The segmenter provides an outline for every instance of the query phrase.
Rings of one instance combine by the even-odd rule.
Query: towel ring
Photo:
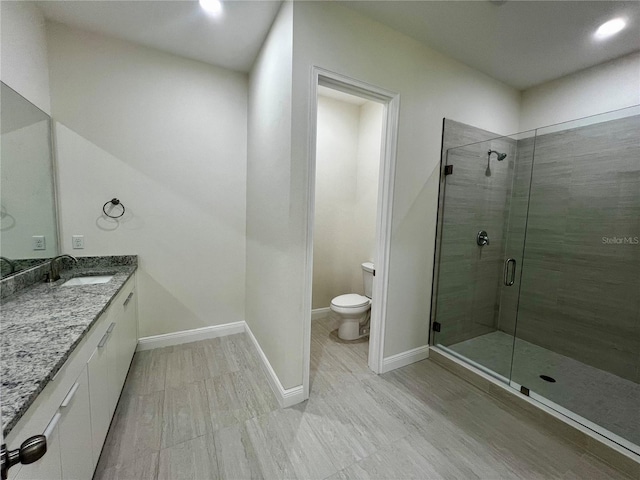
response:
[[[103,206],[103,211],[104,215],[110,218],[119,218],[123,216],[125,212],[125,206],[121,203],[119,199],[115,198],[113,198],[105,203]],[[108,213],[107,214],[106,208],[108,204],[112,204],[114,206],[120,205],[122,207],[122,211],[120,215],[113,216]]]

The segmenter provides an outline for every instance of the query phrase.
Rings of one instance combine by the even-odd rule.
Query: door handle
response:
[[[134,294],[134,293],[132,290],[123,304],[124,307],[125,305],[125,308],[130,301]]]
[[[107,341],[109,336],[109,332],[106,332],[98,344],[98,348],[103,348],[105,345]]]
[[[57,412],[47,426],[44,432],[43,431],[43,436],[49,439],[53,433],[61,417],[61,413]]]
[[[505,286],[510,286],[514,285],[515,281],[516,264],[516,260],[514,258],[510,258],[505,261],[504,268],[504,275],[503,280]],[[509,264],[512,264],[511,275],[509,275]]]
[[[60,407],[67,407],[70,403],[77,391],[79,387],[79,383],[77,381],[72,387],[65,398],[64,399],[61,404]]]

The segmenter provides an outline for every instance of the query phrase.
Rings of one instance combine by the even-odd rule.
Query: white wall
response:
[[[361,106],[326,97],[318,96],[318,107],[314,237],[313,290],[312,308],[328,307],[333,297],[347,293],[363,293],[363,285],[361,263],[373,259],[375,243],[378,175],[380,160],[382,105],[372,102],[367,102]]]
[[[303,316],[301,304],[296,301],[299,290],[289,288],[291,284],[300,286],[303,279],[302,266],[290,260],[302,254],[304,247],[295,228],[296,212],[292,210],[292,189],[294,179],[291,152],[291,107],[293,30],[292,21],[292,5],[285,1],[251,71],[249,85],[247,180],[246,320],[284,388],[290,388],[301,384],[302,366],[302,324],[290,321]]]
[[[312,308],[329,307],[332,298],[341,294],[355,292],[352,288],[352,273],[357,263],[355,229],[354,225],[358,174],[358,150],[360,114],[360,106],[321,96],[318,96],[318,105],[316,159],[315,217],[313,245],[314,250]]]
[[[292,150],[295,184],[291,205],[295,208],[297,239],[303,243],[306,220],[308,173],[308,149],[310,70],[315,65],[400,93],[400,114],[389,277],[389,291],[384,356],[388,356],[426,345],[428,341],[428,329],[440,152],[443,116],[507,135],[518,123],[520,95],[518,91],[436,52],[401,34],[345,8],[325,2],[296,2],[294,11],[293,142]],[[293,264],[304,263],[304,257],[293,250],[290,257]],[[291,296],[293,302],[302,301],[302,289],[290,287],[297,294]],[[300,323],[302,318],[290,318],[291,324]]]
[[[520,131],[528,130],[640,104],[640,53],[635,53],[531,88],[522,92],[522,103],[520,117]]]
[[[2,81],[49,115],[51,111],[50,102],[48,64],[45,25],[45,21],[42,13],[32,2],[20,1],[1,1],[0,6],[0,77]]]
[[[129,43],[55,24],[48,24],[48,33],[52,109],[56,124],[60,195],[62,249],[66,253],[85,255],[139,254],[140,334],[144,336],[244,320],[245,278],[245,212],[247,79],[244,75]],[[127,213],[117,224],[102,219],[102,204],[117,196],[127,208]],[[85,235],[85,250],[71,250],[71,235]]]
[[[427,344],[442,118],[448,117],[500,133],[509,134],[518,122],[520,95],[518,91],[448,58],[389,28],[330,2],[285,3],[255,66],[250,79],[249,154],[247,197],[247,320],[285,388],[301,385],[303,377],[303,338],[305,274],[309,191],[309,125],[311,68],[315,65],[401,93],[400,130],[394,202],[388,320],[384,354],[388,356]],[[267,105],[276,108],[267,115]]]
[[[363,236],[359,238],[357,244],[359,255],[364,261],[373,261],[375,257],[379,175],[381,159],[382,135],[382,126],[384,114],[384,105],[374,102],[367,102],[361,106],[358,139],[358,161],[356,202],[354,226],[357,232],[364,232]],[[362,269],[359,263],[354,274],[355,282],[353,291],[357,292],[363,289]]]

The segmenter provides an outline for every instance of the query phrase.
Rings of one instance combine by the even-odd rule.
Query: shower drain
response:
[[[555,383],[556,381],[554,378],[547,375],[540,375],[539,377],[545,381],[552,383]]]

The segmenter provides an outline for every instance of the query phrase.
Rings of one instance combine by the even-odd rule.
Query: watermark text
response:
[[[606,245],[636,245],[640,244],[640,237],[636,236],[615,236],[611,237],[602,237],[602,243]]]

